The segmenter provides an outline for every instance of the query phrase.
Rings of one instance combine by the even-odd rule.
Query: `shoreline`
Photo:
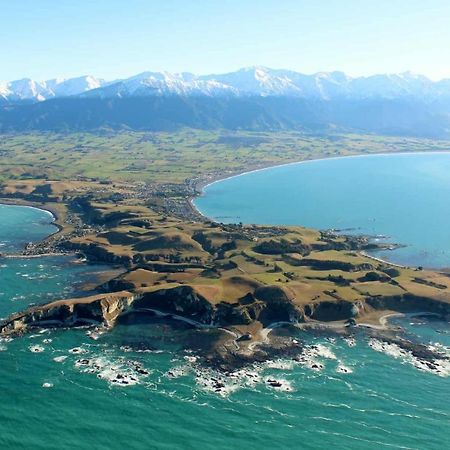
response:
[[[446,153],[450,154],[450,152],[400,152],[396,153],[389,153],[363,154],[324,158],[311,159],[300,161],[296,161],[280,165],[261,167],[251,170],[233,174],[227,173],[219,173],[215,175],[215,181],[211,177],[200,179],[195,182],[191,180],[197,190],[202,186],[202,192],[207,186],[227,179],[236,177],[259,171],[296,164],[296,165],[318,161],[373,156],[390,156],[394,154],[399,154],[407,156],[417,154],[427,154],[431,153],[438,154]],[[8,206],[27,207],[43,211],[51,216],[53,220],[52,222],[59,230],[49,235],[40,242],[43,242],[63,230],[65,225],[64,220],[65,215],[63,210],[62,215],[59,212],[45,204],[37,206],[35,202],[19,199],[0,199],[0,204]],[[359,255],[394,267],[405,268],[405,266],[381,259],[361,251]],[[335,323],[318,322],[314,323],[304,324],[304,326],[319,327],[327,326],[334,328],[340,328],[345,327],[345,324]],[[198,196],[198,192],[189,198],[189,203],[203,219],[211,220],[199,210],[194,203],[195,200]],[[7,255],[11,258],[18,257],[26,258],[31,257],[52,256],[59,253],[44,253],[37,255]],[[380,317],[380,325],[384,326]],[[276,227],[281,227],[284,225],[276,225]],[[54,223],[58,220],[61,224]],[[274,328],[269,325],[269,329]]]
[[[20,207],[29,208],[45,212],[52,217],[51,225],[56,226],[57,230],[50,234],[39,242],[42,242],[51,237],[63,231],[65,227],[65,223],[61,218],[57,210],[47,206],[36,206],[36,204],[30,201],[18,198],[10,199],[2,197],[0,199],[0,205],[15,207]]]
[[[72,258],[71,263],[75,265],[83,264],[87,267],[97,264],[88,260],[83,256],[82,258],[78,257],[80,254],[73,251],[57,251],[34,254],[25,254],[26,248],[24,246],[21,253],[0,253],[0,259],[24,259],[22,260],[57,257],[63,257]],[[36,206],[30,201],[20,199],[20,203],[7,202],[2,197],[0,200],[0,206],[2,205],[12,207],[29,208],[45,212],[52,217],[51,225],[55,226],[57,230],[51,233],[42,239],[32,243],[36,245],[44,242],[65,230],[65,222],[56,223],[57,220],[61,220],[57,211],[51,208],[47,208]],[[117,266],[116,264],[105,262],[100,262],[100,264],[111,268],[101,272],[94,272],[91,274],[95,277],[100,278],[102,273],[111,273],[116,272],[119,270],[113,268]],[[77,296],[85,291],[84,287],[93,284],[93,291],[104,283],[96,283],[86,282],[79,287],[81,288],[74,291],[74,295]],[[122,267],[119,271],[120,272],[126,269]]]
[[[16,318],[13,314],[4,325],[4,334],[13,329],[24,333],[35,327],[46,327],[46,324],[53,324],[55,320],[60,320],[59,325],[65,327],[77,326],[77,322],[86,325],[85,319],[93,315],[98,317],[98,323],[105,323],[112,327],[119,316],[128,312],[138,313],[144,311],[150,312],[158,316],[177,320],[199,328],[212,328],[222,330],[225,337],[211,342],[211,353],[199,354],[207,364],[231,368],[251,363],[261,359],[269,360],[275,357],[299,350],[300,348],[295,341],[295,335],[281,335],[271,332],[282,325],[293,326],[300,329],[331,331],[339,333],[351,333],[359,329],[371,329],[375,332],[395,332],[395,327],[391,327],[387,320],[393,310],[386,305],[381,307],[378,313],[367,315],[362,312],[360,317],[352,323],[342,318],[342,314],[314,318],[312,313],[306,313],[306,306],[300,303],[297,305],[302,316],[291,315],[289,321],[284,322],[282,314],[276,314],[268,321],[239,322],[231,325],[225,321],[214,321],[210,318],[222,319],[224,315],[215,315],[218,309],[212,309],[209,321],[196,320],[195,311],[183,310],[183,297],[187,297],[181,286],[176,295],[181,294],[180,301],[175,303],[174,310],[166,310],[139,304],[134,311],[129,309],[134,300],[145,294],[145,290],[138,286],[124,290],[126,286],[121,286],[122,292],[111,286],[105,284],[105,289],[100,295],[86,296],[77,288],[73,298],[44,304],[21,312]],[[67,320],[66,307],[73,308]],[[96,282],[92,289],[102,285]],[[122,268],[126,267],[122,264],[118,264]],[[324,299],[323,304],[329,304]],[[181,304],[181,309],[176,308]],[[79,309],[77,305],[83,305]],[[180,315],[177,311],[183,311]]]
[[[450,154],[450,150],[446,150],[444,151],[429,151],[407,152],[384,152],[364,154],[355,154],[339,156],[323,157],[290,162],[286,163],[269,165],[248,170],[242,171],[238,171],[230,175],[224,176],[218,175],[217,178],[210,181],[200,180],[195,184],[203,193],[204,189],[216,183],[257,172],[289,166],[322,161],[327,161],[352,158],[373,157],[377,157],[399,155],[403,156],[412,155],[446,154]],[[205,216],[202,212],[201,215]]]
[[[214,184],[222,182],[231,179],[263,171],[301,164],[325,161],[337,160],[347,158],[380,157],[396,155],[406,156],[411,155],[450,154],[450,151],[440,151],[400,152],[385,152],[366,154],[360,154],[340,156],[325,157],[291,162],[287,163],[271,165],[243,171],[238,171],[229,175],[223,176],[221,174],[211,177],[211,180],[200,179],[194,183],[195,188],[199,191],[198,195],[192,196],[187,200],[192,210],[204,220],[207,220],[218,223],[215,219],[209,217],[199,209],[195,203],[196,199],[205,195],[205,189]],[[400,268],[406,268],[411,267],[416,268],[419,266],[407,266],[385,259],[374,256],[364,252],[359,252],[363,256],[378,262]],[[423,267],[429,270],[445,271],[446,267]],[[291,225],[281,224],[273,226],[296,226],[305,227],[302,225]]]
[[[57,216],[55,212],[51,211],[48,207],[47,209],[32,205],[31,202],[25,201],[24,199],[24,204],[21,204],[16,201],[13,203],[8,203],[3,197],[0,201],[0,206],[7,206],[14,207],[27,208],[34,209],[40,211],[42,211],[46,213],[52,217],[52,223],[57,220]],[[20,200],[22,199],[18,199],[16,200]],[[25,203],[30,203],[28,204]]]
[[[406,269],[412,266],[407,266],[392,262],[388,260],[383,259],[369,254],[364,251],[360,251],[359,253],[363,256],[365,257],[381,263],[386,264],[399,268]]]
[[[53,218],[49,224],[57,229],[40,240],[30,243],[35,246],[48,242],[53,238],[59,235],[67,228],[67,225],[56,210],[57,209],[46,206],[37,206],[34,202],[22,199],[16,199],[0,198],[0,206],[28,208],[44,212]],[[42,253],[32,254],[34,253],[27,254],[27,244],[25,244],[19,252],[11,253],[0,253],[0,257],[9,259],[13,258],[24,259],[58,256],[76,256],[76,253],[68,251],[49,251]]]

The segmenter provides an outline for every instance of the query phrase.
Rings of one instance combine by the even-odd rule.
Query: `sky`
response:
[[[444,0],[0,0],[0,80],[13,80],[28,77],[40,80],[89,74],[110,80],[127,77],[145,71],[193,72],[199,74],[222,73],[256,65],[309,73],[338,70],[354,76],[411,71],[425,75],[433,79],[450,78],[450,0]]]

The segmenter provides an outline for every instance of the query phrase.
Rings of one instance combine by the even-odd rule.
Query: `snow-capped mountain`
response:
[[[450,80],[434,82],[423,76],[408,72],[401,74],[387,74],[353,78],[341,72],[322,72],[310,75],[287,70],[276,70],[263,67],[251,67],[224,74],[216,74],[199,76],[189,73],[174,74],[166,72],[147,72],[125,79],[115,81],[104,87],[86,92],[83,96],[101,98],[174,95],[215,97],[220,96],[258,96],[265,97],[272,96],[293,97],[324,100],[347,99],[366,99],[375,98],[392,99],[409,97],[423,99],[433,99],[443,96],[450,97]]]
[[[309,130],[315,133],[339,130],[406,136],[450,138],[450,79],[434,82],[423,76],[411,73],[374,75],[365,77],[351,77],[341,72],[322,72],[310,75],[287,70],[275,70],[262,67],[252,67],[225,74],[199,75],[188,73],[146,72],[127,78],[107,82],[88,76],[63,80],[55,79],[42,82],[26,79],[0,84],[0,131],[55,130],[81,130],[118,129],[164,131],[186,127],[204,129],[292,130]]]
[[[105,85],[105,81],[91,76],[83,76],[81,77],[66,79],[55,79],[44,81],[37,81],[27,78],[22,79],[0,84],[0,97],[5,101],[13,102],[24,101],[42,101],[57,97],[65,97],[80,94],[87,91],[98,88]]]
[[[50,80],[46,82],[47,87],[52,91],[55,97],[63,97],[81,94],[81,93],[104,86],[106,84],[105,80],[93,77],[88,75],[80,77],[68,79],[56,79]]]
[[[42,101],[53,96],[51,92],[47,87],[45,82],[39,82],[28,78],[25,78],[20,80],[16,80],[2,85],[0,92],[4,98],[12,101],[31,100]]]
[[[221,75],[211,75],[200,77],[206,80],[216,80],[234,87],[236,91],[244,95],[277,96],[290,96],[310,98],[320,98],[325,99],[331,96],[341,95],[347,91],[347,84],[351,79],[341,72],[319,73],[312,75],[307,75],[292,71],[284,70],[275,70],[262,67],[251,67],[234,72]]]
[[[440,95],[436,88],[437,83],[434,83],[426,77],[408,72],[400,74],[376,75],[353,79],[350,84],[352,93],[360,98],[371,98],[376,97],[387,98],[408,97],[406,96],[425,98],[423,97]]]
[[[326,100],[357,100],[379,98],[384,99],[411,98],[423,100],[433,100],[444,97],[450,99],[450,80],[434,82],[423,76],[408,72],[401,74],[386,74],[352,78],[341,72],[322,72],[310,75],[287,70],[276,70],[263,67],[251,67],[228,73],[198,76],[190,73],[144,72],[129,78],[116,80],[110,82],[90,76],[67,79],[56,79],[45,81],[37,81],[26,79],[0,84],[0,100],[11,102],[30,101],[41,101],[57,97],[80,96],[84,98],[114,98],[164,96],[242,97],[249,96],[268,97],[272,96]]]
[[[88,92],[83,95],[85,97],[98,97],[103,98],[118,97],[122,97],[177,95],[187,96],[192,95],[217,96],[229,94],[238,96],[239,92],[231,86],[216,80],[202,80],[201,78],[189,73],[174,74],[167,72],[144,72],[128,79],[113,81],[107,86],[97,90]]]
[[[241,94],[250,95],[260,95],[264,96],[271,95],[299,95],[302,93],[297,85],[282,71],[277,71],[259,67],[241,69],[235,72],[223,74],[202,76],[200,79],[205,82],[217,82],[230,87]]]

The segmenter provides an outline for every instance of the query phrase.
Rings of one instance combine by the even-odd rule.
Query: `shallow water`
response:
[[[117,331],[91,342],[81,331],[58,331],[30,336],[5,344],[6,350],[0,353],[2,405],[0,409],[0,441],[4,448],[81,448],[118,449],[127,446],[134,449],[159,448],[272,448],[353,448],[370,449],[389,448],[442,449],[450,445],[448,430],[450,411],[448,403],[448,379],[419,371],[407,362],[373,351],[361,337],[355,347],[349,347],[341,338],[332,343],[324,337],[301,336],[306,343],[322,345],[322,355],[314,359],[325,366],[320,372],[285,361],[278,361],[268,366],[261,365],[251,370],[257,380],[244,374],[229,383],[229,394],[221,396],[210,391],[207,381],[216,375],[200,370],[189,353],[177,351],[176,343],[162,345],[163,351],[158,351],[153,340],[149,343],[153,350],[146,352],[125,351],[119,347],[123,337],[135,334],[160,335],[162,331],[156,324],[142,330],[141,326]],[[113,378],[115,366],[126,375],[131,362],[140,362],[150,375],[140,377],[135,386],[113,386],[108,380]],[[76,363],[82,357],[103,366],[92,372]],[[288,392],[270,388],[266,382],[268,378],[282,381]],[[352,373],[343,374],[336,371],[340,365],[345,365]],[[33,354],[29,349],[39,344],[44,351]],[[87,352],[73,355],[69,350],[79,347]],[[53,358],[66,357],[62,362]]]
[[[299,225],[321,229],[335,228],[358,234],[381,235],[387,236],[389,241],[405,245],[407,247],[393,251],[381,252],[377,255],[401,264],[432,267],[450,267],[450,234],[447,227],[450,222],[450,153],[378,155],[311,161],[258,171],[216,182],[206,187],[203,196],[195,200],[195,205],[207,216],[223,222],[232,222]]]
[[[53,223],[54,218],[50,212],[45,211],[29,207],[8,205],[0,204],[1,231],[0,236],[0,253],[11,253],[22,249],[27,243],[39,241],[51,234],[57,231],[57,228]]]
[[[95,277],[111,267],[100,265],[88,265],[80,263],[77,259],[71,256],[46,256],[38,258],[6,258],[0,259],[0,317],[5,317],[13,312],[22,310],[33,303],[38,304],[61,298],[68,298],[80,294],[84,284],[95,281]]]
[[[103,449],[196,448],[217,449],[240,448],[371,449],[390,448],[441,449],[450,447],[449,421],[450,414],[448,378],[417,369],[409,359],[393,352],[389,355],[374,350],[365,336],[358,336],[354,341],[298,331],[298,338],[310,346],[308,363],[302,364],[281,360],[254,367],[224,380],[225,388],[221,393],[215,393],[210,380],[221,375],[200,369],[194,355],[182,346],[185,341],[202,342],[207,333],[149,319],[137,324],[124,323],[108,333],[88,337],[85,330],[54,330],[0,342],[0,447],[7,449]],[[38,258],[31,260],[0,260],[7,263],[8,279],[1,273],[0,317],[31,299],[35,302],[47,300],[49,296],[67,295],[80,275],[70,276],[82,266],[70,264],[67,259],[53,260]],[[441,322],[409,319],[399,322],[414,335],[420,335],[425,341],[450,346],[450,326]],[[282,388],[269,387],[267,379],[281,380]],[[0,214],[0,233],[7,236],[8,232]],[[128,385],[115,383],[118,375],[129,381]],[[39,226],[33,217],[30,227]],[[312,368],[312,361],[316,362],[319,371]],[[14,299],[18,291],[24,298]]]

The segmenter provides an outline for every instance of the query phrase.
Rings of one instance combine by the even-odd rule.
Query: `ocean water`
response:
[[[281,360],[257,365],[223,380],[225,387],[220,394],[215,391],[210,379],[222,376],[202,368],[190,348],[211,339],[217,331],[192,329],[187,326],[143,317],[139,323],[125,320],[110,332],[88,336],[87,330],[59,330],[40,332],[0,342],[0,448],[5,449],[175,449],[284,448],[317,449],[444,449],[450,447],[449,367],[439,375],[428,371],[410,356],[402,354],[394,347],[380,351],[380,345],[363,334],[344,339],[340,336],[298,331],[298,339],[305,343],[308,356],[303,363]],[[31,301],[36,303],[69,293],[91,269],[64,258],[0,259],[0,317]],[[450,327],[448,323],[410,318],[397,321],[408,333],[448,352],[450,347]],[[10,239],[13,221],[4,218],[16,210],[2,208],[0,215],[0,237]],[[29,229],[49,226],[39,219],[39,211],[27,209],[28,218],[24,216],[20,225]],[[271,388],[268,379],[281,381],[281,388]],[[127,384],[116,382],[118,373]]]
[[[110,268],[108,266],[98,265],[87,265],[80,262],[72,256],[47,256],[36,258],[0,258],[0,317],[4,318],[11,313],[22,310],[33,304],[45,303],[52,300],[82,295],[82,290],[85,284],[95,283],[97,275]]]
[[[56,227],[52,224],[53,216],[45,211],[29,207],[0,205],[0,241],[3,245],[0,250],[5,256],[0,258],[0,319],[14,312],[20,311],[32,304],[38,304],[61,298],[69,298],[75,295],[82,295],[84,285],[95,283],[97,275],[111,267],[103,265],[88,265],[82,263],[72,256],[49,256],[26,258],[16,257],[11,259],[10,255],[16,253],[28,242],[36,242],[57,231]]]
[[[53,216],[49,212],[29,207],[19,206],[15,206],[0,204],[0,214],[2,230],[0,237],[0,253],[11,253],[19,250],[25,246],[28,242],[36,242],[57,231],[57,227],[53,223]]]
[[[450,220],[450,153],[423,153],[417,154],[376,155],[311,161],[254,172],[213,183],[205,188],[204,195],[195,200],[196,207],[207,216],[223,222],[232,222],[300,225],[320,229],[339,229],[349,233],[386,236],[385,241],[401,244],[406,247],[393,251],[379,252],[379,256],[404,265],[434,267],[450,267],[450,233],[448,227]]]

